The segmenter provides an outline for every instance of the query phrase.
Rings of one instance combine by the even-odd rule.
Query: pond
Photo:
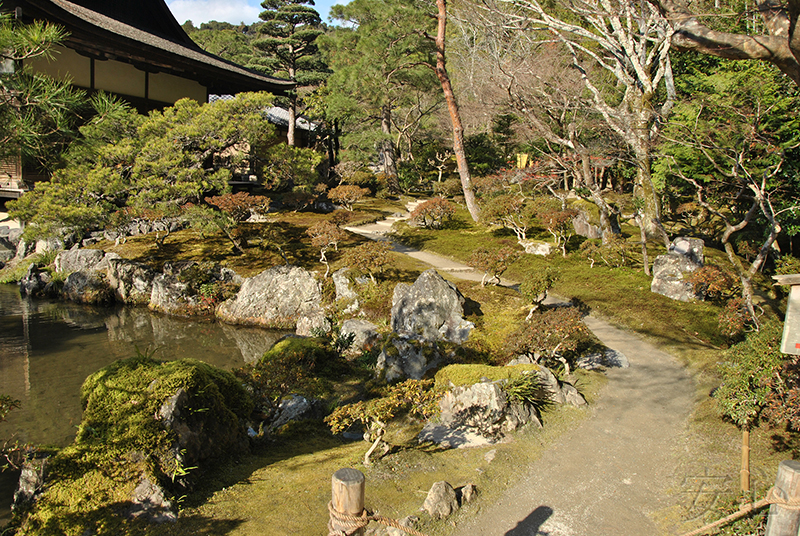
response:
[[[145,308],[122,307],[101,308],[57,301],[23,298],[15,285],[0,285],[0,394],[7,394],[21,402],[21,407],[11,412],[6,422],[0,425],[0,441],[16,441],[41,445],[64,446],[72,442],[81,419],[80,387],[87,376],[118,359],[132,357],[138,347],[142,352],[155,350],[155,358],[167,360],[193,358],[229,370],[242,366],[257,359],[287,332],[236,327],[209,320],[194,320],[158,315]]]

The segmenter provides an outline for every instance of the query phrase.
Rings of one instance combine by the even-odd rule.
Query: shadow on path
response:
[[[540,533],[539,530],[542,526],[553,513],[553,509],[547,506],[540,506],[529,514],[526,518],[521,521],[512,529],[506,532],[504,536],[530,536],[545,535],[548,533]]]

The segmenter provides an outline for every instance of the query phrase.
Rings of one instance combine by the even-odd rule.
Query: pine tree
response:
[[[265,22],[260,28],[260,35],[253,44],[271,58],[265,69],[275,76],[285,77],[297,83],[297,87],[314,85],[325,79],[327,70],[320,56],[316,41],[323,32],[320,15],[313,7],[313,0],[265,0],[261,5],[265,10],[259,16]],[[289,120],[288,145],[295,145],[295,127],[298,99],[297,88],[289,96]]]

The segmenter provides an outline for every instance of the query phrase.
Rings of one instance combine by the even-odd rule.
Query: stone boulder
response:
[[[217,317],[228,323],[258,326],[268,328],[293,328],[297,326],[298,320],[304,317],[311,319],[324,319],[325,315],[321,305],[321,292],[319,284],[311,273],[302,268],[294,266],[277,266],[269,269],[251,278],[245,280],[235,298],[223,302],[216,310]]]
[[[651,284],[651,291],[663,295],[672,299],[687,302],[703,298],[695,292],[693,286],[688,280],[688,276],[703,265],[703,240],[692,238],[680,237],[675,239],[670,246],[666,255],[659,255],[654,261],[652,270],[653,276]]]
[[[527,240],[520,240],[519,243],[523,248],[526,254],[531,254],[541,256],[548,256],[553,250],[553,246],[550,242]]]
[[[113,290],[118,301],[126,304],[145,305],[149,303],[152,292],[153,280],[157,274],[155,270],[146,265],[121,258],[109,260],[108,277],[109,285]]]
[[[463,318],[463,305],[465,300],[456,287],[441,277],[433,268],[422,273],[413,285],[401,283],[396,286],[393,295],[391,315],[391,328],[401,336],[427,341],[444,340],[460,344],[466,341],[474,325]]]
[[[446,518],[459,509],[455,488],[446,481],[441,481],[433,484],[423,504],[423,509],[432,517],[436,519]]]
[[[104,258],[106,253],[101,250],[83,249],[73,249],[59,252],[54,261],[56,271],[62,273],[68,274],[79,271],[88,271],[95,270],[97,265],[99,265]]]
[[[591,239],[602,239],[602,231],[600,226],[594,224],[589,221],[589,216],[587,212],[581,209],[576,217],[573,218],[572,222],[576,235]]]
[[[440,414],[437,420],[426,424],[419,437],[420,441],[428,441],[455,448],[492,443],[500,439],[507,433],[529,424],[541,427],[541,422],[537,410],[529,404],[509,400],[503,389],[503,381],[493,382],[486,381],[467,387],[455,387],[446,393],[439,402]]]
[[[162,274],[157,274],[152,281],[152,288],[148,306],[152,310],[166,314],[178,316],[192,316],[200,313],[203,309],[201,296],[191,292],[189,284],[180,280],[178,276]]]
[[[290,397],[281,401],[274,418],[269,425],[270,432],[277,430],[292,421],[311,418],[315,412],[312,403],[302,396],[290,395]]]
[[[348,319],[343,322],[340,331],[341,336],[353,335],[353,341],[347,353],[351,355],[358,355],[363,351],[368,350],[375,344],[379,337],[376,325],[368,321],[361,319]]]
[[[13,496],[12,510],[28,507],[34,502],[43,489],[45,484],[47,473],[47,466],[49,458],[45,457],[30,457],[25,459],[21,469],[20,475],[16,489]]]
[[[376,369],[377,375],[382,375],[387,382],[393,383],[409,379],[421,379],[427,371],[436,368],[441,362],[441,356],[436,344],[431,342],[400,339],[395,338],[390,340],[384,347],[377,360]]]
[[[343,300],[357,300],[358,294],[352,289],[350,280],[347,275],[349,268],[343,268],[338,270],[332,274],[332,280],[334,284],[336,293],[336,301]]]
[[[72,272],[65,281],[61,291],[61,296],[65,299],[78,303],[97,305],[106,305],[114,302],[114,294],[105,277],[96,271],[81,270]]]
[[[11,242],[8,238],[4,237],[0,237],[0,262],[4,263],[9,261],[13,259],[16,255],[16,245]]]
[[[36,264],[31,264],[26,273],[19,282],[20,293],[24,296],[37,297],[52,296],[55,292],[50,275],[46,272],[40,271]]]

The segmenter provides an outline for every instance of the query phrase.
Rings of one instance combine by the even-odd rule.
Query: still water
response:
[[[0,442],[11,439],[26,443],[61,446],[71,443],[81,418],[80,387],[87,376],[115,360],[134,356],[136,346],[142,351],[156,349],[155,358],[169,360],[190,357],[229,370],[255,360],[287,332],[235,327],[211,321],[190,320],[153,314],[145,308],[100,308],[56,301],[22,298],[16,285],[0,285],[0,393],[9,395],[21,402],[21,408],[11,412],[6,422],[0,424]]]

